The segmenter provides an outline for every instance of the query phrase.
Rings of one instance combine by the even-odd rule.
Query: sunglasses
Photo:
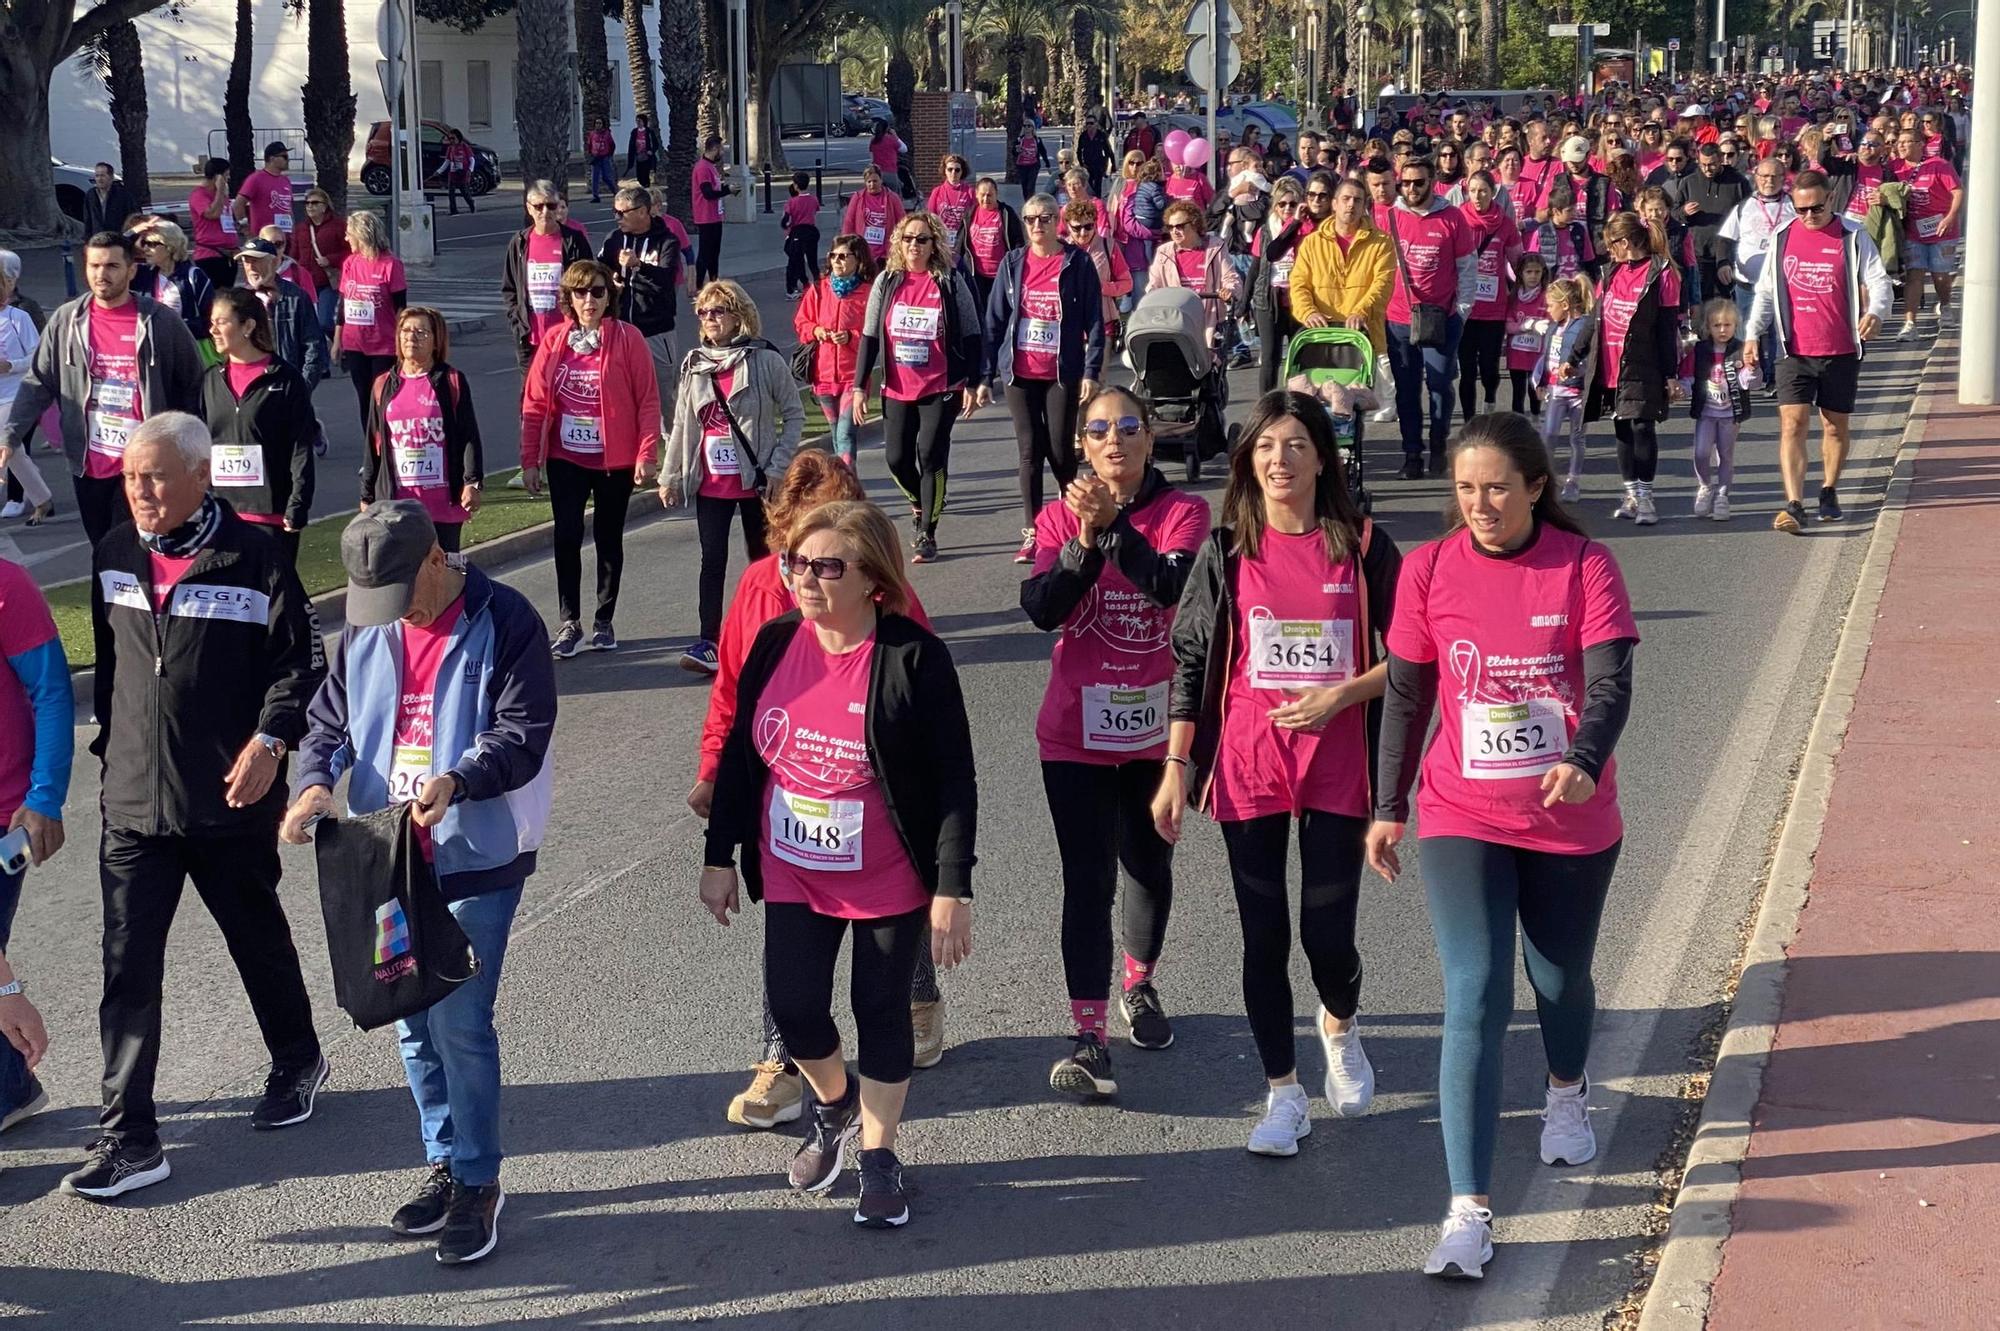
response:
[[[1294,199],[1284,199],[1276,202],[1273,206],[1278,209],[1285,210],[1295,210],[1299,205],[1299,201]]]
[[[898,240],[907,245],[929,245],[932,241],[932,237],[927,233],[909,233],[900,236]],[[1047,220],[1045,216],[1042,220]]]
[[[709,306],[701,308],[696,311],[698,318],[705,320],[713,320],[728,316],[734,316],[737,312],[730,308]]]
[[[1022,219],[1025,225],[1032,225],[1052,223],[1054,219],[1053,214],[1037,212],[1039,213],[1022,213]]]
[[[1429,187],[1430,181],[1426,178],[1403,178],[1398,182],[1404,188],[1418,188]]]
[[[1069,230],[1073,235],[1093,232],[1095,228],[1095,222],[1070,223]]]
[[[1795,202],[1794,206],[1795,210],[1799,215],[1809,217],[1818,215],[1827,212],[1831,206],[1825,202],[1812,205],[1802,205]]]
[[[1170,233],[1173,232],[1183,231],[1191,229],[1191,224],[1183,222],[1179,223],[1171,223],[1166,227]]]
[[[608,294],[608,289],[602,285],[593,285],[593,286],[570,289],[573,298],[589,297],[597,299],[605,299]]]
[[[546,202],[530,203],[527,207],[533,211],[551,211],[556,210],[559,206],[557,202]]]
[[[779,555],[779,563],[782,572],[791,577],[801,577],[808,573],[817,581],[836,581],[844,577],[848,566],[846,560],[838,557],[809,558],[790,552],[784,552]]]
[[[1101,442],[1110,436],[1114,428],[1124,438],[1135,438],[1144,431],[1144,424],[1138,417],[1124,416],[1115,421],[1103,420],[1093,420],[1085,423],[1082,428],[1082,433],[1092,440]]]
[[[647,205],[639,205],[623,208],[614,205],[613,210],[615,215],[621,218],[635,212],[643,212],[649,210]]]
[[[1334,196],[1329,192],[1324,190],[1307,190],[1304,197],[1309,200],[1322,199],[1329,199]]]
[[[851,250],[842,249],[829,252],[829,259],[845,259],[858,261],[860,256]]]

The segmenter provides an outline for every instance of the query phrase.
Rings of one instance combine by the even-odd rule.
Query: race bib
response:
[[[211,450],[211,484],[218,488],[247,487],[261,487],[266,483],[265,458],[262,448],[254,445],[238,445],[214,444]]]
[[[710,474],[718,478],[735,479],[740,478],[740,461],[733,435],[726,433],[713,433],[704,435],[703,444],[706,463]]]
[[[414,448],[394,448],[393,455],[396,482],[400,486],[411,489],[443,488],[445,481],[443,449],[435,444]]]
[[[929,365],[931,358],[931,344],[927,342],[912,342],[899,340],[894,342],[894,358],[896,364],[917,367],[924,367]]]
[[[232,211],[226,205],[219,215],[219,219],[223,233],[232,237],[238,235],[238,226]]]
[[[1944,219],[1942,215],[1934,215],[1917,219],[1916,226],[1916,232],[1919,238],[1925,240],[1933,239],[1941,233]]]
[[[1525,352],[1538,353],[1541,346],[1541,340],[1538,334],[1531,332],[1519,332],[1511,336],[1509,344],[1512,349]]]
[[[835,872],[860,872],[863,868],[863,803],[858,799],[820,799],[791,792],[773,783],[768,813],[769,831],[767,850],[776,858],[799,868]]]
[[[420,795],[422,783],[431,775],[432,749],[429,745],[396,745],[393,751],[392,766],[388,781],[388,796],[392,804],[412,802]]]
[[[1167,719],[1167,681],[1161,681],[1153,685],[1135,688],[1101,685],[1088,685],[1081,688],[1083,745],[1088,751],[1132,752],[1156,745],[1165,738]]]
[[[348,297],[343,302],[343,320],[349,324],[372,325],[375,321],[376,304],[372,298],[362,298]]]
[[[1271,282],[1273,286],[1282,287],[1288,287],[1295,260],[1289,253],[1285,258],[1276,261],[1273,265]]]
[[[593,416],[578,416],[563,413],[559,423],[559,440],[568,452],[583,454],[601,454],[604,449],[600,418]]]
[[[1479,274],[1476,279],[1475,295],[1478,302],[1489,302],[1497,299],[1499,294],[1499,278],[1497,274]]]
[[[864,241],[871,246],[881,246],[886,244],[886,225],[871,225],[864,228]]]
[[[891,311],[889,335],[898,340],[919,340],[928,342],[937,338],[940,333],[942,310],[936,307],[902,304],[897,304]]]
[[[1461,772],[1466,779],[1495,780],[1537,776],[1558,765],[1567,746],[1568,734],[1564,709],[1556,699],[1534,698],[1519,702],[1499,704],[1467,703],[1461,711]]]
[[[115,460],[121,459],[128,443],[130,434],[137,422],[126,416],[114,415],[94,410],[87,413],[87,449]]]
[[[560,263],[543,263],[529,262],[526,267],[530,310],[537,313],[551,313],[556,311],[561,268]]]
[[[287,201],[284,209],[275,213],[273,220],[275,224],[281,231],[287,234],[291,233],[294,227],[294,219]]]
[[[1291,690],[1331,686],[1350,677],[1353,656],[1352,623],[1345,621],[1323,620],[1289,620],[1266,617],[1251,620],[1251,684],[1254,689]]]
[[[1020,319],[1017,325],[1017,348],[1031,352],[1054,354],[1058,351],[1059,329],[1059,320],[1028,317]]]

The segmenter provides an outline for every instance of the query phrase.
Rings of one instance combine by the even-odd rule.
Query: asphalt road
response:
[[[268,1136],[247,1128],[265,1057],[217,933],[189,893],[172,949],[160,1089],[174,1178],[115,1207],[95,1208],[54,1191],[95,1125],[98,902],[93,764],[78,762],[67,851],[29,879],[10,954],[48,1018],[55,1043],[43,1075],[56,1109],[3,1139],[0,1310],[52,1327],[173,1326],[203,1322],[454,1325],[733,1318],[768,1326],[1222,1324],[1307,1317],[1367,1328],[1595,1327],[1628,1287],[1695,1036],[1716,1008],[1814,706],[1921,364],[1921,348],[1885,345],[1869,360],[1845,525],[1787,539],[1767,528],[1777,491],[1772,412],[1764,405],[1744,435],[1733,525],[1690,520],[1686,421],[1665,430],[1661,526],[1641,531],[1608,520],[1616,484],[1608,437],[1593,436],[1584,515],[1622,560],[1644,634],[1635,710],[1619,754],[1629,830],[1596,967],[1602,1013],[1592,1067],[1599,1159],[1583,1170],[1544,1169],[1535,1157],[1542,1063],[1525,986],[1510,1041],[1495,1202],[1500,1253],[1482,1285],[1445,1285],[1416,1275],[1446,1198],[1433,1095],[1441,989],[1417,878],[1365,884],[1363,1028],[1380,1084],[1374,1111],[1350,1122],[1324,1112],[1297,1159],[1273,1162],[1243,1151],[1263,1086],[1241,1009],[1237,936],[1217,829],[1196,816],[1176,862],[1180,889],[1160,984],[1180,1038],[1160,1054],[1114,1045],[1123,1098],[1103,1107],[1060,1102],[1045,1086],[1068,1016],[1058,963],[1059,875],[1031,737],[1050,644],[1017,611],[1015,451],[1002,412],[987,410],[960,427],[942,563],[912,572],[968,686],[983,792],[974,959],[947,979],[949,1054],[914,1083],[903,1141],[915,1219],[893,1235],[854,1231],[851,1173],[832,1200],[794,1198],[781,1183],[792,1140],[731,1129],[721,1115],[756,1049],[757,911],[723,932],[695,904],[700,829],[682,804],[709,685],[673,664],[693,630],[694,534],[682,518],[654,519],[631,535],[619,653],[564,663],[552,834],[522,910],[500,997],[510,1200],[496,1257],[453,1272],[385,1228],[422,1162],[416,1125],[391,1036],[356,1034],[332,1004],[310,859],[287,849],[285,892],[335,1073],[312,1123]],[[1444,484],[1389,481],[1389,430],[1373,426],[1379,521],[1406,549],[1436,531]],[[511,353],[492,330],[467,336],[454,354],[497,404],[513,391]],[[549,563],[539,558],[505,571],[549,615],[554,604]],[[1294,964],[1303,1076],[1319,1081],[1303,963]],[[889,503],[879,445],[863,453],[863,474]],[[768,313],[783,305],[769,272],[752,287]]]

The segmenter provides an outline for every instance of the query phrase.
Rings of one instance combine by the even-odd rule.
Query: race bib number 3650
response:
[[[1461,713],[1461,773],[1466,779],[1495,780],[1542,775],[1560,762],[1568,742],[1566,718],[1561,702],[1544,697],[1511,703],[1467,703]]]
[[[1132,752],[1153,746],[1164,740],[1167,721],[1167,682],[1161,681],[1151,686],[1130,688],[1101,685],[1086,685],[1081,688],[1083,745],[1086,750]]]

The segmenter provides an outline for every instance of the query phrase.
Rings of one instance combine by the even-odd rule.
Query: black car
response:
[[[372,195],[388,195],[391,191],[389,121],[377,120],[371,126],[360,180]],[[421,129],[421,156],[425,188],[432,192],[441,192],[443,183],[442,170],[444,159],[443,134],[452,127],[438,121],[424,120]],[[474,154],[469,193],[474,196],[484,196],[496,188],[500,178],[499,159],[492,149],[468,142]]]

